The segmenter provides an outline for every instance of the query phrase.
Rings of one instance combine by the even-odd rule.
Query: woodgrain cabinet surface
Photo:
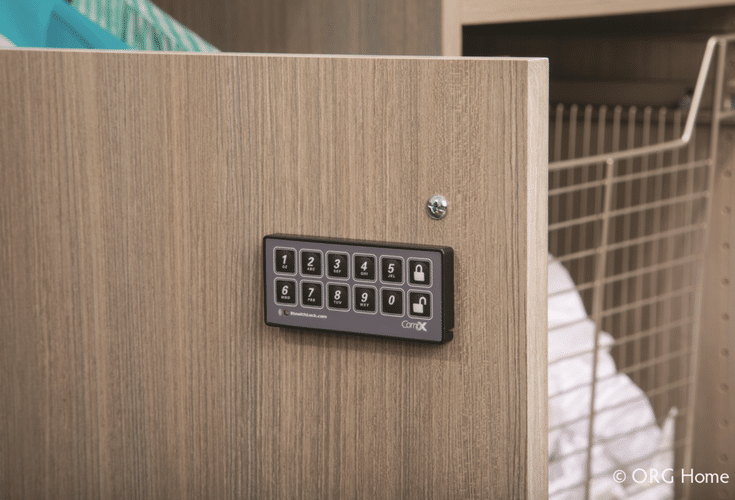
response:
[[[546,60],[256,56],[5,50],[0,57],[0,285],[0,498],[415,498],[541,498],[546,490],[546,158],[548,73]],[[453,246],[455,253],[455,331],[452,343],[436,346],[265,327],[263,319],[262,236],[277,232]],[[424,211],[425,199],[438,192],[449,198],[450,214],[442,221],[431,220]]]

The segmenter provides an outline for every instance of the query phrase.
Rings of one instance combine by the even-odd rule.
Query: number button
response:
[[[376,261],[375,256],[355,254],[354,257],[354,278],[357,280],[372,281],[376,281],[376,272],[375,267]]]
[[[410,285],[431,286],[431,261],[427,260],[408,259],[408,280]]]
[[[317,250],[301,250],[301,274],[304,275],[316,276],[318,277],[322,276],[322,253]]]
[[[287,280],[277,279],[275,282],[276,303],[296,305],[296,282],[293,280]]]
[[[349,276],[349,255],[347,254],[327,252],[327,276],[333,278],[338,278],[347,279]]]
[[[293,275],[296,274],[296,266],[295,249],[283,249],[277,248],[275,251],[275,272],[282,274],[289,274]]]
[[[375,314],[376,312],[376,289],[373,287],[368,287],[354,286],[354,294],[353,307],[356,312]]]
[[[322,283],[308,282],[304,281],[301,285],[301,302],[302,306],[307,307],[322,308]]]
[[[399,257],[391,257],[381,256],[381,281],[387,283],[395,283],[399,284],[403,283],[403,259]]]
[[[345,310],[349,310],[349,289],[348,285],[328,284],[328,309]]]
[[[388,315],[403,316],[403,291],[399,289],[391,289],[383,288],[381,291],[381,313]]]
[[[431,294],[427,292],[409,291],[409,306],[408,315],[412,317],[423,318],[432,318],[431,305]]]

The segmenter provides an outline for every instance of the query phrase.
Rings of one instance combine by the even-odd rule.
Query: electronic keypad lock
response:
[[[273,234],[263,239],[265,305],[265,321],[268,325],[436,343],[451,341],[454,322],[453,251],[451,247],[418,245]]]

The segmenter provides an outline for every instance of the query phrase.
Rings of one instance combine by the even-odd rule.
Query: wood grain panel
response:
[[[543,60],[463,60],[212,55],[13,50],[0,52],[0,132],[0,432],[0,498],[438,498],[538,498],[546,489],[546,182],[547,62]],[[448,245],[455,249],[456,338],[445,346],[430,346],[265,327],[262,315],[261,237],[276,232]],[[451,212],[443,221],[429,220],[422,205],[437,192],[448,197]]]
[[[271,52],[294,53],[399,55],[442,55],[442,0],[352,0],[336,2],[328,0],[291,1],[287,0],[233,0],[225,2],[211,2],[196,0],[157,0],[156,4],[221,50],[232,52]],[[456,34],[460,33],[459,17],[457,15]]]

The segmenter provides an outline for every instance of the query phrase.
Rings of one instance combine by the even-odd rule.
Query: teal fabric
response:
[[[89,19],[135,49],[144,50],[211,52],[217,52],[217,49],[176,21],[148,0],[72,0],[72,6]]]
[[[122,50],[130,48],[125,43],[90,21],[80,14],[63,0],[0,0],[0,33],[18,47],[83,48]]]

